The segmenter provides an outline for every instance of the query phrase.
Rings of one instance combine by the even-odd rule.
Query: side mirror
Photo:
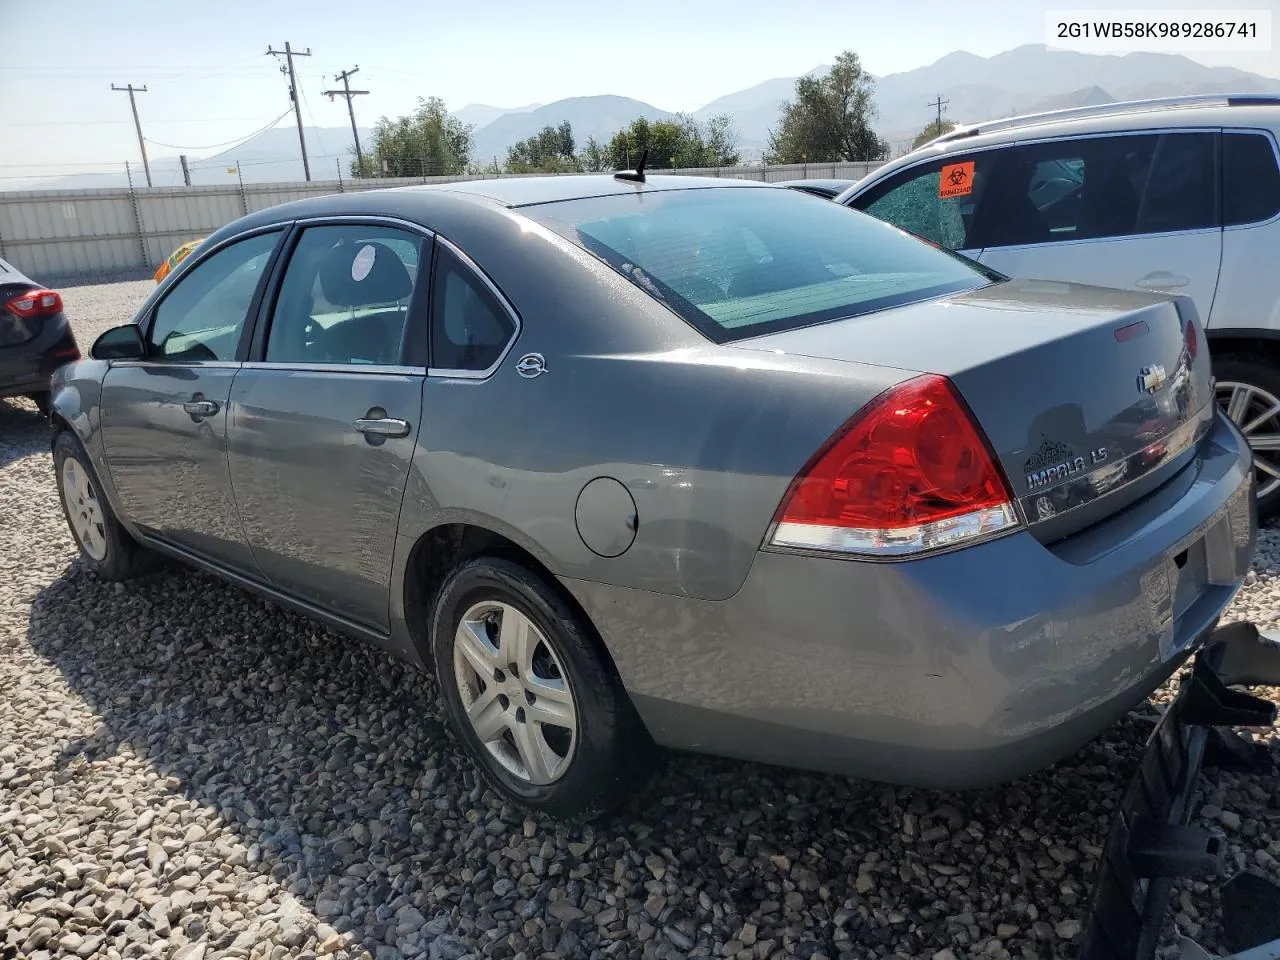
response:
[[[146,347],[140,329],[136,324],[130,323],[109,329],[99,336],[90,349],[90,357],[100,360],[132,360],[146,358]]]

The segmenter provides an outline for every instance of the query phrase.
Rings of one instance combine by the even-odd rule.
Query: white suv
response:
[[[1260,510],[1264,516],[1280,512],[1280,154],[1280,96],[1220,95],[1169,98],[1076,109],[998,120],[957,129],[878,169],[837,197],[835,201],[859,209],[1012,277],[1070,281],[1185,295],[1193,299],[1207,332],[1220,401],[1248,437],[1255,454]]]

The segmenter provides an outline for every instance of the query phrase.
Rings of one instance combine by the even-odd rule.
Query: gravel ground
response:
[[[741,958],[1070,957],[1110,815],[1157,712],[1146,705],[1075,757],[1005,788],[957,795],[911,790],[708,758],[674,757],[652,788],[609,822],[573,829],[525,818],[485,789],[443,731],[430,679],[367,647],[206,576],[176,567],[124,586],[101,583],[80,569],[57,503],[44,424],[24,401],[0,403],[0,957],[373,957],[736,957]],[[1280,802],[1274,778],[1213,775],[1205,812],[1230,838],[1232,866],[1280,878]],[[82,342],[129,315],[151,285],[146,281],[68,288],[65,299]],[[1280,612],[1280,533],[1264,530],[1257,568],[1231,613],[1273,627]],[[1214,945],[1213,893],[1200,883],[1180,887],[1177,925]]]

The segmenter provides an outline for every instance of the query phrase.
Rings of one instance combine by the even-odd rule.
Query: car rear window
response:
[[[522,207],[521,212],[596,255],[713,340],[723,342],[854,316],[983,286],[996,278],[969,261],[940,250],[872,217],[796,191],[778,188],[721,188],[641,192]]]

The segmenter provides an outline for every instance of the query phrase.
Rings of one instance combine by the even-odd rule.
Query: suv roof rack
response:
[[[1127,112],[1200,106],[1243,106],[1280,105],[1280,94],[1197,94],[1128,101],[1120,101],[1109,104],[1062,109],[1021,115],[1013,117],[981,122],[958,128],[934,139],[931,143],[944,143],[971,136],[1046,122],[1113,115]]]

